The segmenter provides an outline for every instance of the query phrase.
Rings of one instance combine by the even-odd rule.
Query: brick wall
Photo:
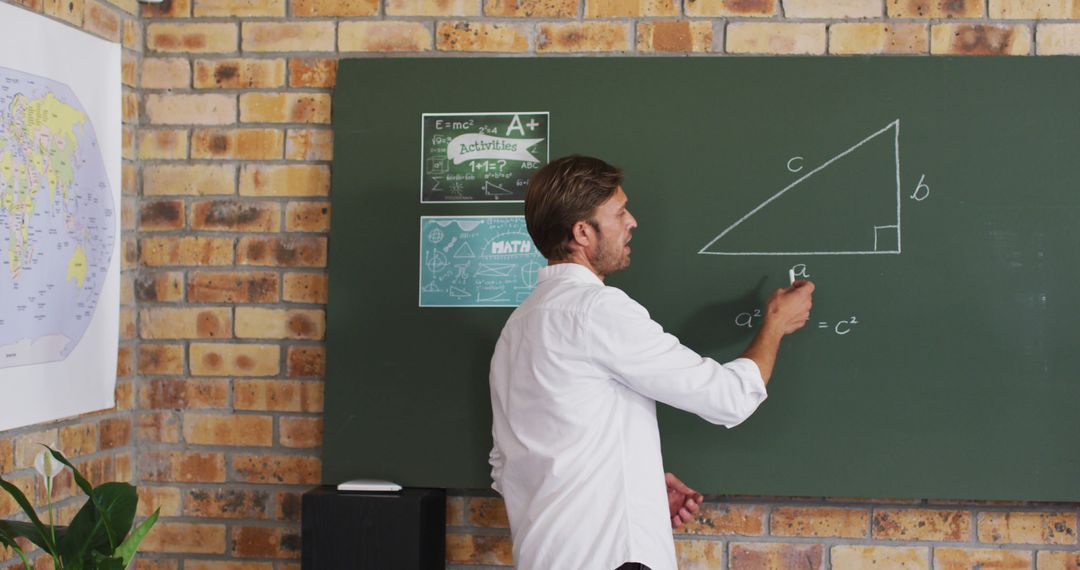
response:
[[[331,101],[338,57],[598,54],[1019,54],[1080,54],[1080,3],[1069,0],[221,0],[171,0],[144,7],[131,0],[0,0],[19,5],[124,44],[123,290],[118,410],[0,434],[0,473],[26,487],[36,485],[27,468],[32,441],[50,441],[79,458],[98,479],[132,479],[141,489],[143,515],[160,506],[163,516],[136,567],[142,570],[294,570],[299,568],[299,492],[319,481],[328,230],[330,217]],[[676,537],[683,568],[1080,568],[1076,504],[1058,504],[733,497],[716,499]],[[462,570],[511,565],[506,516],[499,499],[480,493],[448,500],[448,565]],[[14,507],[0,498],[0,516]]]

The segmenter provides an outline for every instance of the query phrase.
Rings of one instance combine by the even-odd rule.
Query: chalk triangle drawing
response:
[[[468,242],[464,242],[455,252],[452,257],[459,259],[468,258],[476,258],[475,254]]]
[[[897,254],[901,253],[899,123],[897,119],[801,176],[731,224],[697,252],[707,255],[836,255]]]
[[[449,295],[452,297],[464,298],[465,297],[469,297],[472,295],[467,291],[455,286],[451,286],[449,290]]]

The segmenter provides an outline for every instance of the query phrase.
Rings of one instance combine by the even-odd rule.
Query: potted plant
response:
[[[140,543],[158,519],[159,509],[132,531],[138,500],[136,488],[128,483],[110,482],[93,487],[60,451],[46,447],[35,463],[35,468],[44,476],[49,503],[49,524],[43,523],[22,491],[14,485],[0,477],[0,487],[14,498],[28,518],[28,522],[0,520],[0,544],[13,549],[20,558],[27,569],[31,568],[28,558],[15,539],[23,537],[40,547],[53,558],[57,570],[125,570],[131,564]],[[75,483],[88,498],[67,527],[56,526],[53,521],[53,511],[51,503],[52,479],[63,467],[55,469],[54,460],[71,469]]]

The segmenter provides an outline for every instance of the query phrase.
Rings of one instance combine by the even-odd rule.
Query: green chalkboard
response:
[[[631,268],[607,280],[641,302],[666,329],[703,354],[725,361],[739,355],[756,329],[764,298],[795,270],[818,284],[811,321],[785,341],[767,400],[754,416],[732,431],[660,405],[665,466],[705,493],[1080,501],[1080,335],[1078,331],[1080,268],[1080,112],[1080,60],[1060,58],[676,58],[439,59],[343,60],[334,101],[333,219],[330,246],[324,480],[378,476],[421,487],[482,488],[489,486],[490,413],[486,370],[494,342],[512,307],[419,307],[420,225],[423,216],[520,216],[521,203],[420,203],[423,114],[546,112],[550,158],[575,153],[593,154],[624,168],[629,207],[638,220]]]

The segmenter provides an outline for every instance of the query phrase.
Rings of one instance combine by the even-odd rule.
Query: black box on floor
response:
[[[391,493],[338,492],[334,486],[321,486],[305,493],[302,500],[302,570],[431,570],[445,568],[445,490],[408,488]]]

